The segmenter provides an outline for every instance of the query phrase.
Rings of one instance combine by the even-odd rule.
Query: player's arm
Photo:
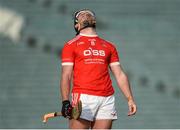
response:
[[[60,85],[60,89],[61,93],[60,91],[62,97],[62,101],[69,100],[69,97],[71,85],[71,81],[73,69],[73,65],[63,65],[62,67],[61,76]]]
[[[69,98],[71,87],[71,81],[73,70],[74,54],[74,49],[72,45],[74,44],[72,44],[66,43],[63,48],[62,51],[61,58],[62,66],[61,75],[60,86],[60,90],[62,101],[62,107],[61,111],[62,115],[66,118],[70,118],[71,116],[71,112],[72,108]]]
[[[71,86],[70,87],[71,83],[71,79],[72,75],[73,67],[72,65],[62,65],[61,79],[60,82],[60,91],[62,99],[62,107],[61,111],[62,115],[66,118],[70,118],[71,117],[71,113],[72,107],[70,102],[69,99],[70,90]]]
[[[132,93],[130,85],[128,79],[127,75],[125,74],[120,64],[118,65],[110,65],[111,70],[117,82],[118,86],[123,93],[127,99],[128,101],[129,111],[128,115],[131,116],[129,115],[134,115],[136,113],[137,109]]]

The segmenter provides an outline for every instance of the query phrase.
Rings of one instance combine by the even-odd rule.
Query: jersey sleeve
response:
[[[109,66],[110,64],[110,66],[115,65],[119,65],[120,64],[119,59],[118,53],[116,48],[114,46],[111,51],[110,62]]]
[[[62,66],[67,65],[74,65],[74,56],[75,58],[74,53],[74,48],[72,44],[70,44],[66,43],[62,50],[61,60],[62,64]]]

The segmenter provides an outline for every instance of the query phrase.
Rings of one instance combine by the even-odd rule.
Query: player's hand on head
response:
[[[129,110],[128,115],[129,116],[135,115],[137,111],[137,107],[134,101],[133,100],[129,100],[128,103]]]
[[[61,112],[63,117],[64,116],[66,118],[71,118],[72,107],[69,100],[66,100],[62,102],[62,107]]]

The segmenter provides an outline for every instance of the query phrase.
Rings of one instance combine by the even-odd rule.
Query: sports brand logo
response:
[[[116,111],[112,112],[111,114],[113,117],[117,115]]]

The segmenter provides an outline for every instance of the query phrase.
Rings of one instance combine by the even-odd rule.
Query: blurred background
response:
[[[59,91],[59,84],[61,68],[61,62],[59,56],[64,43],[75,36],[72,15],[74,11],[84,8],[88,8],[94,11],[97,17],[97,29],[99,36],[113,42],[116,46],[119,52],[121,63],[129,77],[138,108],[137,116],[129,117],[127,115],[128,109],[126,100],[118,89],[116,82],[113,78],[115,91],[116,103],[119,119],[114,122],[113,128],[120,129],[149,129],[180,128],[180,35],[180,0],[85,0],[0,0],[0,128],[64,128],[68,128],[67,120],[61,117],[49,120],[48,124],[42,124],[42,115],[46,113],[61,110],[61,101]]]

